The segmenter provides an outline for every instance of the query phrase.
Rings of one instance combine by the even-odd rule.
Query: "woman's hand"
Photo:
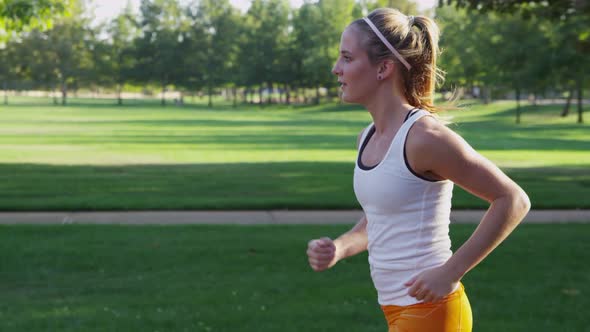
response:
[[[424,271],[413,278],[404,284],[405,286],[410,287],[408,294],[420,301],[426,302],[437,302],[452,292],[460,281],[458,280],[453,280],[450,272],[446,270],[445,264],[441,266]]]
[[[327,237],[323,237],[323,238],[311,240],[308,244],[307,254],[309,263],[312,269],[317,272],[325,270],[332,267],[337,263],[338,259],[336,255],[336,246],[334,243],[334,241]]]

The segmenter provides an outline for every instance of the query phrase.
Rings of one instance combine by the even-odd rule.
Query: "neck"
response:
[[[415,108],[409,104],[406,98],[396,93],[392,93],[393,90],[391,86],[388,87],[389,84],[382,84],[368,103],[364,105],[371,115],[375,126],[376,134],[383,134],[393,128],[398,128],[403,121],[408,111]]]

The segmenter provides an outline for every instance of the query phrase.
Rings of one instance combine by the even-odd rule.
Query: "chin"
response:
[[[359,101],[354,99],[355,98],[350,97],[345,93],[341,95],[341,100],[346,103],[357,104],[359,103]]]

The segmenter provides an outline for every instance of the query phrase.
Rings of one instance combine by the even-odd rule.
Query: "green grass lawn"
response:
[[[63,226],[0,226],[0,331],[173,331],[385,331],[385,323],[376,301],[376,295],[370,279],[366,253],[344,261],[328,272],[315,273],[307,265],[305,251],[308,240],[320,236],[337,236],[350,226],[120,226],[67,225]],[[589,331],[587,309],[590,305],[590,269],[586,263],[590,246],[587,240],[590,224],[556,224],[552,225],[522,225],[483,262],[463,279],[474,313],[474,332],[514,331]],[[455,249],[464,242],[476,225],[451,225],[451,236]]]
[[[161,107],[157,101],[131,101],[121,108],[113,105],[114,101],[72,99],[67,107],[51,105],[49,99],[13,98],[10,105],[0,107],[0,210],[132,210],[155,209],[339,209],[358,208],[352,189],[356,136],[370,121],[369,115],[358,106],[333,104],[299,107],[274,106],[266,107],[243,105],[236,109],[217,100],[218,105],[211,109],[199,103],[178,107]],[[454,122],[451,126],[481,153],[496,163],[528,192],[535,209],[566,208],[590,208],[590,132],[587,125],[575,124],[574,115],[564,119],[559,117],[560,106],[525,106],[521,125],[514,125],[514,103],[500,102],[485,106],[476,104],[451,113]],[[454,194],[454,208],[484,208],[487,204],[457,188]]]

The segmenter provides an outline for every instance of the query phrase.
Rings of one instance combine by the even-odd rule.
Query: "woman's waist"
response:
[[[439,266],[445,263],[453,254],[449,244],[449,247],[442,247],[432,250],[422,250],[410,252],[399,252],[395,253],[392,251],[378,250],[370,249],[368,259],[371,269],[387,274],[398,273],[402,274],[407,273],[416,272],[416,270],[423,270]]]
[[[392,221],[391,223],[379,222],[378,223],[369,221],[366,228],[367,232],[369,252],[373,251],[379,253],[384,251],[397,257],[414,254],[419,255],[423,255],[437,251],[450,249],[451,243],[449,233],[449,226],[450,222],[447,218],[446,221],[438,221],[435,223],[420,223],[409,221]]]

